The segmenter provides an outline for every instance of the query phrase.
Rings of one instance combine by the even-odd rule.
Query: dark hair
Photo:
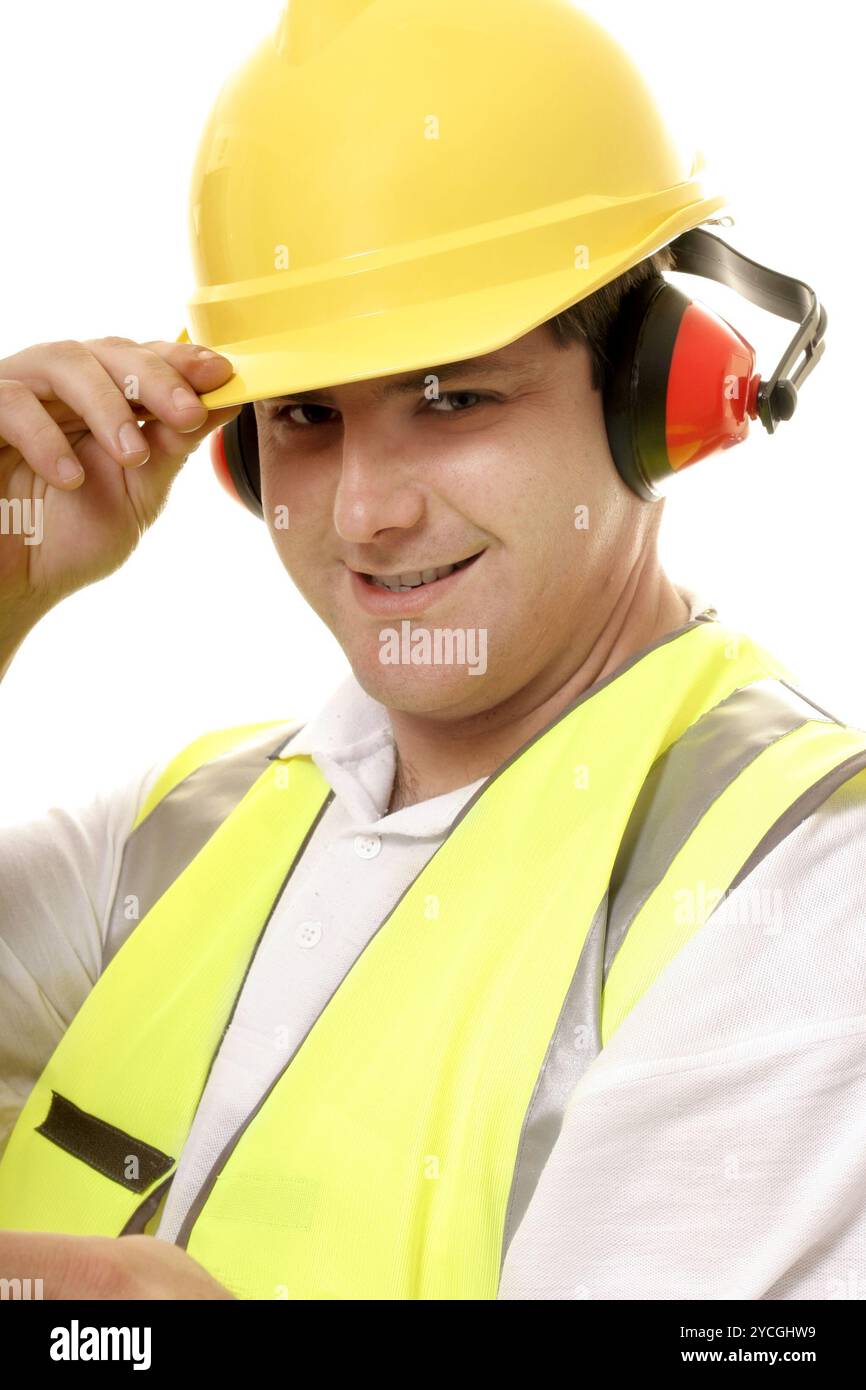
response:
[[[675,254],[666,246],[638,263],[613,280],[545,322],[545,326],[550,328],[558,345],[563,348],[576,341],[585,344],[590,351],[593,389],[603,388],[609,363],[607,348],[610,331],[625,295],[652,275],[675,268]]]

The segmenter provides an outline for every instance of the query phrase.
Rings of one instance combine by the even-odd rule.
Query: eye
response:
[[[333,409],[316,403],[309,402],[305,403],[285,404],[278,409],[272,418],[291,427],[301,429],[315,423],[331,423],[328,421],[300,421],[292,418],[293,412],[312,411],[327,411]]]
[[[489,400],[493,397],[465,390],[459,391],[446,391],[440,393],[438,400],[429,402],[432,410],[435,405],[441,405],[443,400],[449,400],[453,401],[468,397],[474,397],[476,401]],[[442,411],[437,411],[434,413],[466,413],[463,409],[454,410],[450,409]]]

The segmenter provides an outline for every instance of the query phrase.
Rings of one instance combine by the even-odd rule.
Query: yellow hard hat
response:
[[[274,30],[223,85],[201,138],[191,184],[190,229],[195,282],[180,340],[192,339],[227,356],[236,375],[201,399],[213,408],[428,367],[483,354],[507,345],[703,221],[728,201],[717,189],[706,189],[700,153],[685,163],[644,78],[624,49],[589,16],[564,0],[290,0]]]

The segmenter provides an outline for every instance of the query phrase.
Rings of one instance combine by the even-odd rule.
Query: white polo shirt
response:
[[[713,914],[634,1008],[574,1089],[560,1134],[504,1260],[500,1299],[866,1297],[866,798],[844,785],[775,848]],[[300,1043],[393,904],[439,846],[461,807],[485,780],[387,814],[396,765],[388,713],[350,677],[281,751],[309,752],[335,793],[274,910],[210,1074],[162,1214],[158,1236],[172,1241],[213,1163]],[[107,924],[125,841],[160,767],[75,814],[55,809],[41,820],[0,832],[0,1146],[59,1038],[123,938],[111,938]],[[745,890],[774,905],[771,930],[754,928]],[[693,618],[707,605],[680,586]]]

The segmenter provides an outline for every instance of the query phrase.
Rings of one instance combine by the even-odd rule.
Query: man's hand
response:
[[[0,1230],[0,1279],[42,1279],[45,1300],[223,1300],[235,1298],[181,1248],[151,1236],[90,1237]]]
[[[206,435],[238,414],[240,405],[209,411],[199,398],[222,384],[234,374],[229,360],[195,344],[107,337],[83,342],[69,341],[37,344],[0,360],[0,495],[13,517],[39,514],[39,543],[32,544],[21,522],[0,534],[0,616],[9,629],[31,626],[67,595],[112,573],[125,562],[165,504],[171,486],[185,460]],[[83,470],[77,478],[65,478],[58,464],[63,457]]]

